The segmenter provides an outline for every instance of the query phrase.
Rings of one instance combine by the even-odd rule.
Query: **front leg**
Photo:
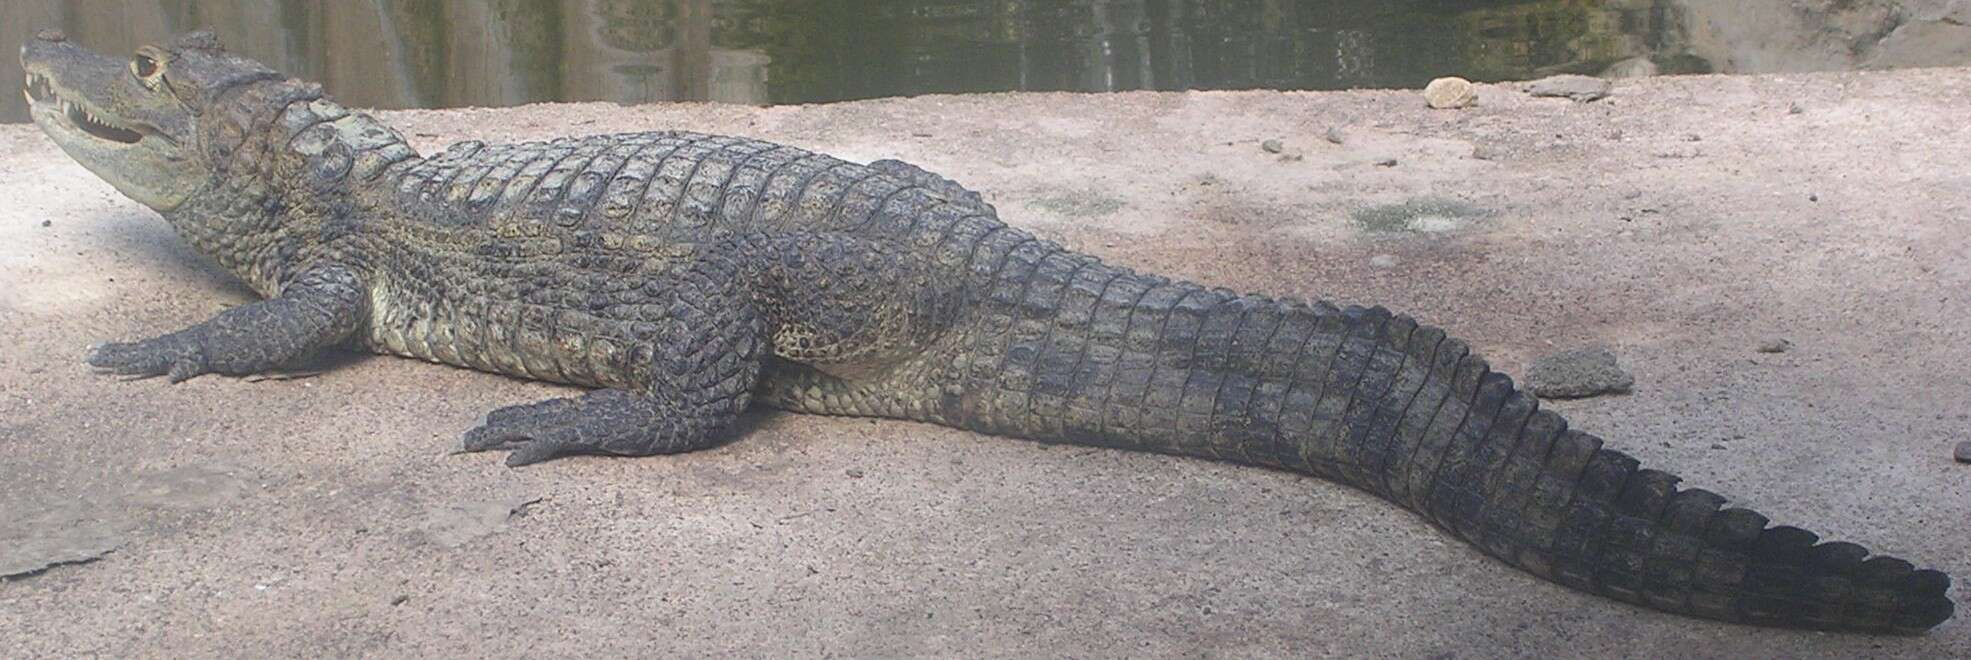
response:
[[[364,282],[352,269],[337,263],[310,267],[288,282],[277,297],[232,308],[189,328],[150,339],[126,343],[106,343],[93,347],[85,360],[91,365],[111,373],[142,376],[166,375],[173,384],[206,373],[246,375],[269,370],[346,339],[361,322],[365,308]]]

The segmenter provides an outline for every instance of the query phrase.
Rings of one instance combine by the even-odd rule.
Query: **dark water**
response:
[[[927,93],[1027,90],[1331,89],[1357,87],[1418,87],[1434,76],[1455,74],[1478,80],[1520,79],[1560,72],[1600,73],[1612,66],[1669,72],[1707,71],[1715,67],[1687,47],[1687,13],[1673,0],[1338,0],[1320,1],[1094,0],[925,0],[884,2],[728,0],[427,0],[130,0],[0,0],[0,39],[16,43],[40,27],[57,26],[91,49],[122,53],[167,34],[203,27],[214,29],[228,46],[297,76],[319,81],[349,105],[391,108],[508,105],[547,100],[603,100],[630,103],[677,100],[765,104],[818,102]],[[24,119],[23,99],[6,93],[0,122]],[[18,67],[0,67],[0,85],[20,86]]]

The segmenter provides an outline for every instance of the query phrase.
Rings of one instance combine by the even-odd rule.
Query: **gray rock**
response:
[[[1561,352],[1536,359],[1528,368],[1526,376],[1528,387],[1538,396],[1550,398],[1581,398],[1613,393],[1627,393],[1633,388],[1634,377],[1621,369],[1615,355],[1606,346],[1590,346]]]
[[[1579,102],[1590,102],[1607,97],[1611,93],[1612,84],[1606,80],[1581,75],[1561,75],[1540,79],[1526,83],[1525,89],[1530,95],[1538,97],[1564,97]]]
[[[1345,143],[1346,137],[1344,133],[1340,128],[1331,126],[1325,131],[1324,139],[1329,142],[1336,145],[1341,145]]]
[[[1474,146],[1472,153],[1472,157],[1479,160],[1492,161],[1501,159],[1506,156],[1504,149],[1496,145],[1488,143],[1482,143]]]
[[[1762,342],[1757,346],[1757,351],[1761,353],[1782,353],[1788,351],[1792,346],[1791,342],[1783,338],[1774,338]]]
[[[1284,145],[1282,141],[1277,139],[1267,139],[1262,142],[1260,146],[1265,152],[1277,154],[1284,150]]]
[[[1957,462],[1971,464],[1971,440],[1957,443],[1954,450],[1954,458]]]

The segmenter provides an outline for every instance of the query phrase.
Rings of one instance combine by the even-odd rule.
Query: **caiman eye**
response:
[[[160,70],[159,63],[154,58],[139,53],[132,59],[131,66],[132,71],[138,78],[148,80],[155,76]]]

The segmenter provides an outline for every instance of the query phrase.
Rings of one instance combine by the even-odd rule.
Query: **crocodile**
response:
[[[512,467],[572,454],[639,456],[688,452],[734,440],[740,414],[754,404],[797,412],[911,420],[1024,439],[1166,453],[1290,471],[1355,487],[1408,509],[1487,554],[1560,585],[1667,612],[1754,625],[1917,635],[1952,617],[1949,576],[1735,508],[1576,429],[1446,331],[1382,308],[1239,293],[1114,266],[1005,224],[979,193],[901,160],[860,163],[744,137],[660,131],[502,144],[467,141],[424,155],[378,118],[337,105],[320,88],[227,51],[208,33],[184,34],[121,59],[94,53],[45,30],[21,50],[32,118],[62,150],[128,197],[157,211],[187,243],[248,285],[263,298],[153,339],[93,346],[85,360],[102,372],[182,381],[202,374],[245,375],[272,370],[323,348],[344,347],[589,388],[582,395],[496,409],[462,435],[461,452],[503,451]]]

